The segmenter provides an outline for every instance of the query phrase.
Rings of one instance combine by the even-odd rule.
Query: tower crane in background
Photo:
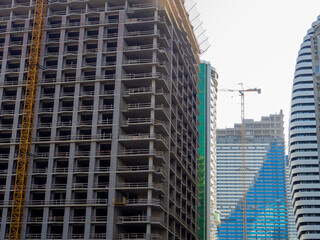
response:
[[[24,105],[22,119],[20,138],[17,163],[13,197],[10,222],[9,233],[8,240],[20,240],[22,236],[22,230],[24,213],[26,196],[27,183],[32,141],[32,136],[34,124],[34,118],[36,98],[39,76],[43,35],[44,29],[44,21],[46,14],[46,7],[47,3],[46,0],[36,0],[34,15],[32,35],[30,51],[30,56],[28,66]]]
[[[241,87],[241,89],[220,89],[219,91],[235,92],[239,92],[239,96],[241,97],[241,151],[242,167],[241,165],[242,173],[242,195],[243,215],[243,240],[247,240],[247,228],[246,209],[246,172],[245,151],[245,121],[244,123],[245,117],[245,101],[244,97],[246,92],[256,92],[259,94],[261,93],[261,89],[256,88],[246,89],[243,88],[243,83],[240,83]]]

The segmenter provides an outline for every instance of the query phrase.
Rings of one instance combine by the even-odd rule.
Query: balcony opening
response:
[[[61,104],[61,109],[64,110],[72,110],[73,108],[73,101],[62,101]]]
[[[54,180],[54,186],[55,184],[57,188],[62,188],[60,189],[64,188],[62,189],[66,188],[67,184],[67,177],[55,177]]]
[[[59,202],[61,202],[65,200],[66,198],[66,193],[62,192],[58,192],[60,193],[53,193],[52,196],[52,200]]]
[[[62,92],[63,92],[62,96],[74,96],[74,89],[75,91],[74,87],[63,87]]]
[[[79,32],[74,31],[72,32],[68,32],[67,34],[68,38],[74,38],[72,39],[77,38],[79,37]]]
[[[49,24],[54,25],[60,25],[61,24],[61,20],[59,19],[51,19],[53,20],[49,20]]]
[[[52,219],[54,221],[63,221],[64,219],[64,209],[62,208],[63,209],[59,208],[53,208],[55,209],[51,209],[51,214],[49,215],[51,215],[50,219]]]
[[[11,35],[10,39],[11,43],[16,42],[22,42],[23,40],[23,36],[21,35],[22,36],[17,36]]]
[[[52,74],[48,73],[50,74],[45,74],[44,77],[44,79],[48,80],[51,79],[55,79],[56,78],[56,74]]]
[[[90,145],[80,145],[79,144],[78,149],[80,155],[83,154],[83,156],[88,156],[90,152]]]
[[[77,59],[66,59],[65,61],[65,65],[66,67],[75,68],[77,67]]]
[[[55,92],[55,88],[44,88],[42,89],[43,95],[44,96],[52,96],[53,97]]]
[[[19,69],[20,67],[20,63],[9,63],[8,61],[7,66],[7,68],[10,69]]]
[[[76,77],[76,73],[74,72],[66,72],[64,73],[65,81],[66,81],[70,82],[75,81]]]
[[[58,61],[56,60],[52,60],[50,61],[46,61],[46,67],[51,68],[57,68]]]
[[[8,168],[8,163],[0,163],[0,172],[6,173]]]
[[[116,56],[108,56],[107,58],[106,56],[106,60],[107,64],[109,62],[115,62],[116,60]]]
[[[3,99],[7,99],[5,98],[8,97],[14,100],[16,98],[12,98],[16,96],[16,90],[12,90],[4,89],[3,98]]]
[[[32,235],[33,234],[37,234],[35,235],[41,234],[42,226],[43,225],[33,225],[35,224],[31,225],[28,227],[28,233]]]
[[[42,170],[46,171],[46,170],[48,166],[48,162],[46,161],[41,161],[38,160],[34,161],[34,170],[35,168],[37,172],[39,170],[40,172],[44,172],[40,170]]]
[[[58,160],[57,159],[55,166],[56,164],[56,168],[65,169],[69,168],[68,167],[68,161]]]
[[[48,53],[58,53],[59,51],[59,47],[48,47],[47,50]]]
[[[80,160],[76,162],[76,167],[79,168],[89,168],[89,161],[85,160]]]
[[[92,92],[94,91],[94,85],[87,85],[83,86],[83,91],[81,92],[85,93]]]
[[[100,155],[109,155],[111,150],[111,144],[101,144],[100,149]]]
[[[98,36],[98,32],[100,31],[97,30],[88,30],[87,33],[88,38],[90,36]]]
[[[72,233],[76,239],[77,238],[80,237],[80,238],[84,237],[82,236],[84,233],[84,225],[74,225],[72,228]]]
[[[63,226],[61,225],[62,226],[58,225],[51,225],[53,226],[49,226],[49,235],[52,234],[56,236],[57,235],[61,235],[62,237],[63,230]]]
[[[39,154],[44,153],[49,153],[49,146],[38,146],[36,153],[41,153]]]
[[[64,126],[71,126],[72,122],[72,115],[62,115],[61,114],[60,119],[59,125]]]
[[[33,179],[33,183],[37,185],[45,185],[46,183],[46,177],[34,177]]]
[[[113,116],[113,114],[104,114],[103,113],[102,118],[101,124],[105,125],[109,125],[112,124]]]
[[[98,201],[103,201],[108,199],[108,191],[103,191],[105,192],[97,192],[97,197],[96,197]]]
[[[104,105],[108,106],[113,104],[113,99],[104,99],[103,101],[103,105]]]
[[[94,227],[95,231],[94,229],[95,234],[100,235],[102,235],[106,234],[106,226],[104,225],[97,225]],[[98,216],[97,214],[97,220],[99,220],[99,217],[102,216],[106,218],[108,216],[106,215],[100,215]],[[100,208],[99,210],[101,210]],[[100,236],[102,237],[104,236]]]
[[[92,115],[80,115],[80,125],[91,125],[92,123]]]
[[[54,102],[42,102],[41,106],[43,111],[45,111],[52,112],[53,110],[53,108]]]
[[[85,61],[86,65],[92,66],[96,66],[96,60],[98,59],[94,58],[85,58]]]
[[[33,217],[31,218],[36,217],[42,217],[43,215],[43,209],[31,209],[30,212],[30,217]]]
[[[108,36],[110,33],[110,35],[115,34],[119,33],[118,32],[118,29],[116,28],[108,28],[107,31]]]
[[[79,26],[80,24],[80,18],[71,18],[73,19],[69,19],[69,25],[72,26]]]
[[[115,75],[115,70],[107,70],[106,69],[105,74],[107,77],[111,77]]]
[[[67,52],[70,53],[70,52],[75,53],[78,51],[78,45],[68,45],[67,48]]]
[[[16,50],[10,49],[9,52],[9,56],[21,56],[21,50]]]
[[[24,28],[25,24],[23,23],[17,23],[13,22],[12,27],[13,28]]]
[[[36,202],[39,201],[43,201],[45,198],[45,194],[43,193],[35,193],[34,191],[31,195],[31,199]]]
[[[94,22],[99,21],[99,17],[88,17],[88,21],[90,22]]]
[[[58,146],[57,149],[57,155],[62,157],[70,155],[69,154],[69,150],[70,146]],[[60,136],[69,136],[69,132],[64,132],[60,131]],[[68,135],[61,135],[62,133],[67,134],[68,134]]]
[[[50,42],[50,39],[60,39],[60,33],[58,32],[56,33],[50,33],[48,34],[49,40]]]
[[[115,86],[113,85],[115,84],[106,84],[108,85],[104,85],[103,89],[104,87],[104,91],[108,92],[109,91],[113,92],[111,91],[113,91]]]
[[[106,160],[100,160],[99,163],[99,168],[106,168],[110,167],[110,161]]]

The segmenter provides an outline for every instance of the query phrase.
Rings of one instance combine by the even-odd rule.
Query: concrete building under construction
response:
[[[48,3],[42,52],[41,68],[36,105],[32,152],[28,180],[22,239],[153,239],[196,239],[198,212],[197,164],[199,141],[198,122],[199,108],[198,90],[199,54],[200,50],[182,0],[53,0]],[[0,212],[1,219],[0,239],[7,239],[18,149],[29,51],[32,29],[34,2],[30,0],[2,0],[0,7]]]

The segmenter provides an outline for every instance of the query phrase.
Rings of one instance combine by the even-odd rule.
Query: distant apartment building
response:
[[[296,225],[298,232],[298,238],[301,240],[314,239],[320,239],[320,185],[319,160],[320,156],[319,145],[320,135],[319,98],[320,74],[319,70],[320,64],[319,60],[320,40],[320,17],[314,22],[304,38],[299,50],[294,74],[291,103],[291,113],[289,125],[289,156],[290,178],[292,198]]]
[[[247,239],[288,239],[287,220],[287,216],[285,164],[285,148],[283,128],[283,116],[282,112],[264,117],[259,121],[245,119],[245,136],[246,202]],[[218,228],[218,236],[219,240],[230,240],[243,239],[243,217],[242,162],[241,139],[241,124],[235,124],[233,128],[217,129],[217,207],[221,212],[221,224]]]
[[[200,65],[200,81],[199,85],[200,91],[199,97],[200,101],[200,117],[199,115],[200,125],[198,128],[200,132],[200,145],[199,152],[200,156],[198,160],[199,170],[199,182],[198,186],[200,191],[199,196],[200,205],[198,208],[199,217],[198,221],[199,227],[198,234],[200,240],[216,240],[217,228],[214,222],[214,219],[217,205],[216,192],[216,113],[217,87],[218,74],[209,62],[202,61]]]
[[[198,222],[198,173],[199,121],[199,46],[182,0],[53,0],[48,3],[42,50],[41,67],[35,114],[35,122],[22,239],[57,239],[158,240],[197,239]],[[21,122],[33,17],[34,1],[26,0],[0,0],[0,209],[0,239],[7,239]]]

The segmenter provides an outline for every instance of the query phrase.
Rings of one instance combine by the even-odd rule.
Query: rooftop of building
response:
[[[245,140],[248,142],[253,142],[257,140],[260,141],[271,139],[284,139],[283,113],[281,109],[279,114],[271,114],[268,116],[262,116],[260,121],[256,121],[252,119],[244,119],[246,136]],[[241,123],[236,123],[233,128],[217,129],[217,136],[218,142],[241,142]]]

